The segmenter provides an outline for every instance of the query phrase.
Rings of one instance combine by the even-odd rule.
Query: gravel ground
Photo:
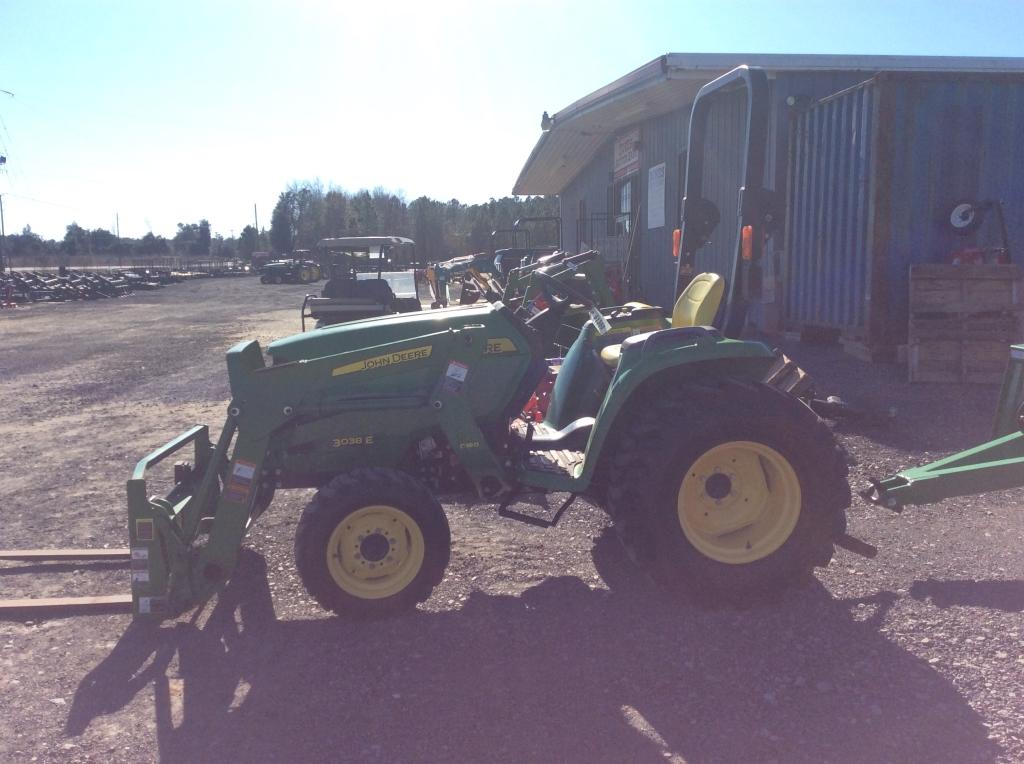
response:
[[[1024,562],[1019,490],[893,512],[854,501],[850,532],[880,549],[872,561],[841,550],[816,581],[769,605],[744,611],[682,607],[651,587],[623,556],[601,512],[581,502],[550,532],[496,518],[494,505],[448,503],[454,547],[448,574],[431,599],[410,615],[367,624],[327,617],[305,594],[292,567],[293,529],[309,491],[281,492],[250,535],[239,567],[225,593],[201,611],[160,627],[135,626],[123,614],[0,623],[0,761],[383,761],[1024,762]],[[296,331],[303,286],[263,287],[251,279],[192,282],[111,302],[28,307],[0,314],[0,400],[0,518],[4,547],[123,545],[124,481],[137,458],[197,421],[220,426],[228,393],[222,351],[241,338],[269,339]],[[895,424],[885,428],[844,427],[839,436],[851,453],[854,485],[986,440],[999,391],[994,387],[908,386],[896,367],[865,365],[833,349],[794,345],[785,349],[818,380],[820,389],[866,406],[899,408]],[[108,566],[38,566],[0,564],[0,597],[127,591],[126,573]]]

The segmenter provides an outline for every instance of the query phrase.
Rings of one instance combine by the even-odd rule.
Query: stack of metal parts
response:
[[[12,300],[17,303],[48,301],[57,302],[111,298],[125,295],[133,292],[133,283],[122,274],[117,272],[81,271],[67,269],[62,275],[48,272],[19,270],[0,274],[0,291],[9,294]]]

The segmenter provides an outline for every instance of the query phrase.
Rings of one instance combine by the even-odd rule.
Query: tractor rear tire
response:
[[[395,469],[361,468],[337,476],[321,488],[304,510],[298,524],[295,541],[296,567],[307,591],[322,607],[335,613],[358,618],[372,618],[409,610],[428,598],[435,586],[441,581],[450,558],[450,529],[442,507],[422,482]]]
[[[798,399],[762,384],[723,380],[717,384],[682,384],[645,394],[642,409],[630,408],[631,418],[614,447],[608,483],[608,505],[616,530],[630,556],[660,584],[701,604],[746,606],[773,598],[789,586],[811,577],[814,567],[830,563],[835,541],[845,530],[845,509],[851,504],[845,454],[824,422]]]

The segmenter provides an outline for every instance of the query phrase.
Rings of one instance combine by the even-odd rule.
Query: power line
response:
[[[5,192],[4,195],[36,203],[73,210],[81,211],[81,208],[60,203],[51,202],[30,197],[25,195],[12,192]]]

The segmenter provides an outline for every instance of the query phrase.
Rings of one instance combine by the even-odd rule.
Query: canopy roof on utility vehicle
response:
[[[414,245],[414,241],[408,238],[396,236],[366,236],[364,237],[349,237],[329,238],[321,239],[317,246],[321,249],[371,248],[381,247],[387,245],[393,246],[404,245]]]

